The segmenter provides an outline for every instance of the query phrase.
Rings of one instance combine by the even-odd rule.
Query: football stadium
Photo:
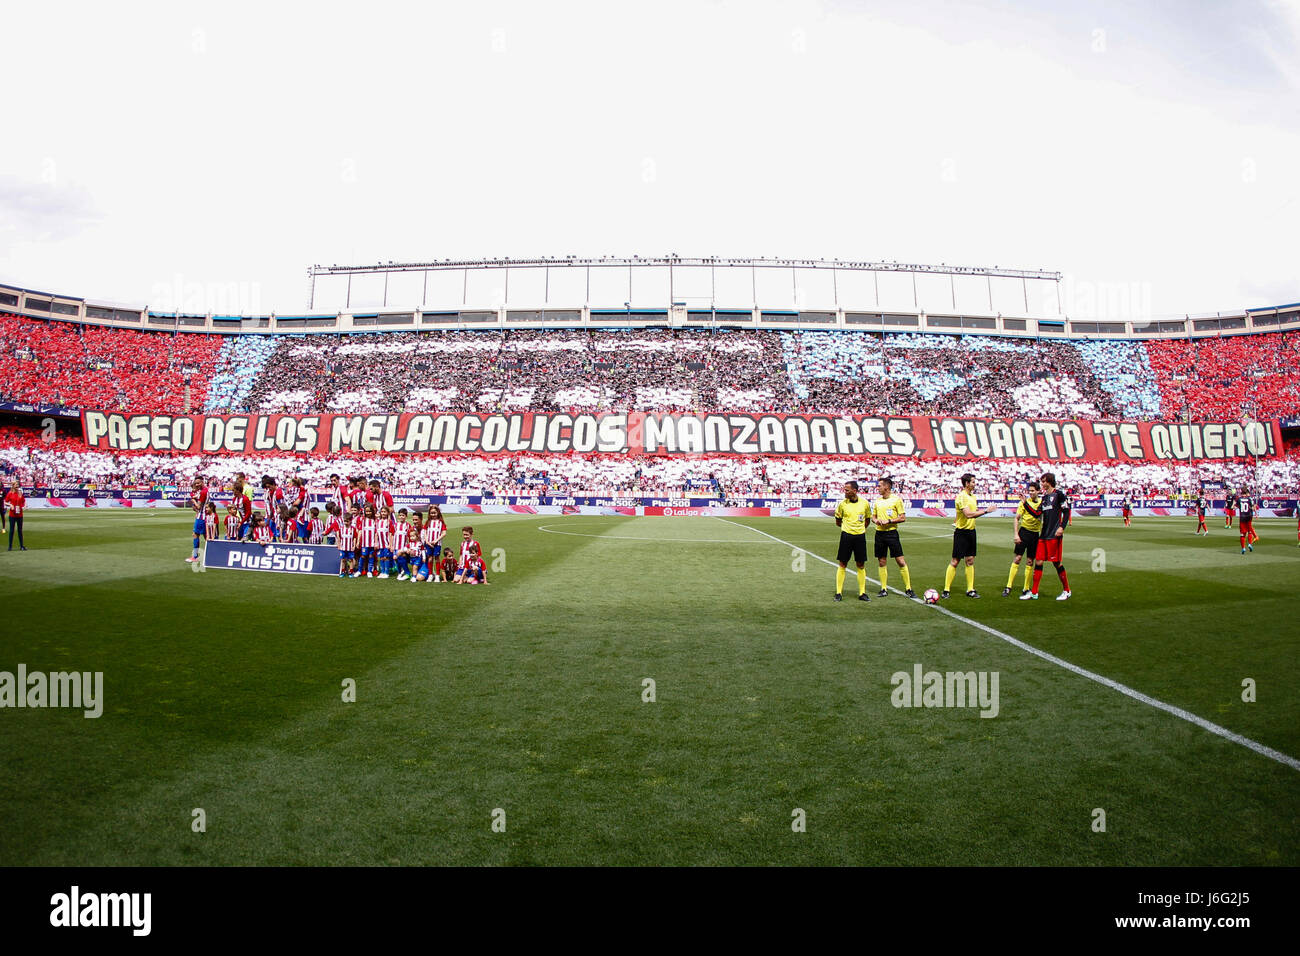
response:
[[[1149,898],[1075,899],[1097,921],[1164,916],[1168,891],[1217,894],[1188,918],[1250,916],[1234,875],[1300,866],[1300,292],[1295,225],[1295,59],[1261,24],[1300,23],[1290,4],[1173,14],[1160,5],[1102,4],[1086,15],[1029,2],[963,7],[801,1],[787,5],[668,4],[661,20],[580,4],[566,13],[506,2],[492,12],[421,4],[399,38],[369,14],[341,23],[268,10],[257,29],[233,15],[156,9],[134,26],[66,27],[25,9],[33,37],[66,29],[87,98],[60,83],[0,110],[14,135],[0,169],[0,867],[43,867],[35,915],[53,927],[108,925],[96,893],[259,867],[670,867],[1115,868]],[[142,72],[94,71],[101,32]],[[829,90],[872,102],[866,119],[848,119]],[[379,66],[384,77],[329,72],[324,63]],[[1074,137],[1084,118],[1111,138]]]
[[[1149,323],[1084,323],[1023,312],[1028,283],[1055,285],[1055,275],[972,269],[940,276],[949,293],[983,293],[983,311],[867,311],[834,301],[841,285],[940,274],[891,263],[674,259],[490,261],[319,269],[318,284],[435,273],[531,287],[615,272],[644,306],[582,303],[234,317],[138,311],[15,287],[3,288],[4,480],[24,497],[28,551],[6,554],[7,658],[41,678],[10,676],[7,725],[21,755],[6,776],[6,859],[58,864],[639,864],[1296,864],[1300,677],[1292,602],[1300,563],[1300,304]],[[836,580],[837,511],[849,480],[866,500],[900,499],[899,547]],[[781,273],[791,299],[828,273],[836,290],[820,309],[738,308],[681,296],[725,271]],[[1046,473],[1068,500],[1063,554],[1041,574],[1014,539],[1043,512]],[[950,556],[964,474],[980,508],[977,578]],[[86,678],[77,710],[54,682],[72,666]],[[988,311],[995,281],[1021,297],[1019,313]],[[203,840],[188,840],[192,809],[209,821]],[[495,840],[493,812],[521,839]]]

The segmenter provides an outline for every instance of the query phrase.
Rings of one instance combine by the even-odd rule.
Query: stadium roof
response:
[[[397,263],[393,261],[364,265],[311,265],[311,275],[320,275],[474,269],[562,267],[706,267],[783,268],[989,276],[1060,281],[1063,275],[1058,272],[940,264],[936,265],[883,261],[771,258],[732,258],[720,257],[686,258],[671,255],[660,257],[544,257],[520,259],[508,258]]]

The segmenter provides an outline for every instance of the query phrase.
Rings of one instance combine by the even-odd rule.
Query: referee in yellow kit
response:
[[[974,562],[976,555],[976,519],[997,509],[993,507],[979,508],[974,492],[975,476],[969,472],[961,476],[962,489],[955,498],[956,516],[951,563],[946,572],[944,587],[941,596],[944,600],[949,597],[951,587],[960,562],[965,561],[966,597],[979,599],[979,594],[974,585]]]
[[[888,596],[888,558],[893,557],[898,564],[907,598],[916,598],[910,582],[910,574],[897,528],[906,520],[905,507],[900,497],[894,493],[892,478],[882,477],[878,482],[879,497],[871,505],[872,522],[875,528],[874,553],[879,562],[881,586],[878,597]]]
[[[869,507],[867,501],[859,496],[857,482],[849,481],[843,486],[844,498],[837,506],[834,515],[835,523],[841,530],[837,561],[835,601],[842,601],[842,593],[849,557],[853,558],[856,562],[860,601],[869,602],[870,598],[866,593],[866,523]]]

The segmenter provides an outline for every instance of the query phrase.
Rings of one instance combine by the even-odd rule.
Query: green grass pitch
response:
[[[505,567],[483,588],[226,571],[190,572],[186,513],[31,513],[27,554],[0,552],[0,670],[104,672],[104,715],[94,720],[72,710],[0,709],[0,864],[461,864],[791,864],[1300,865],[1300,770],[1035,656],[971,624],[895,594],[858,603],[851,570],[843,604],[832,603],[834,569],[790,545],[832,558],[838,533],[830,520],[472,516],[485,552],[504,548]],[[1192,519],[1079,519],[1066,538],[1074,600],[1060,604],[1050,567],[1038,603],[1000,597],[1010,558],[1008,519],[980,519],[979,601],[964,598],[960,573],[948,609],[1288,756],[1300,757],[1300,557],[1294,521],[1259,521],[1263,541],[1246,557],[1221,522],[1199,539]],[[924,670],[999,672],[1001,712],[990,720],[973,708],[895,708],[891,674]],[[947,520],[909,520],[902,532],[917,592],[942,585],[951,534]],[[1257,701],[1242,701],[1244,679],[1257,682]],[[342,701],[344,679],[356,680],[356,702]],[[193,831],[193,809],[205,811],[206,832]],[[792,829],[795,809],[805,811],[806,832]],[[643,701],[644,679],[654,680],[655,701]],[[1095,809],[1105,810],[1105,832],[1094,831]]]

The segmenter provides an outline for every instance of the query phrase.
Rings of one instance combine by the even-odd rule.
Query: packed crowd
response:
[[[1146,343],[1150,362],[1159,389],[1165,417],[1177,417],[1183,409],[1190,409],[1194,417],[1205,419],[1235,419],[1246,413],[1261,419],[1292,417],[1300,410],[1300,335],[1274,334],[1192,340],[1165,340]]]
[[[779,340],[760,333],[657,330],[627,331],[518,330],[469,332],[381,333],[336,337],[274,336],[258,351],[232,342],[223,353],[220,366],[230,382],[248,381],[247,391],[212,388],[208,412],[235,410],[272,412],[505,411],[530,408],[607,409],[789,408],[791,397],[784,375]]]
[[[285,412],[494,411],[522,409],[704,411],[825,411],[1053,418],[1222,419],[1287,417],[1300,409],[1300,336],[1274,333],[1186,341],[1042,340],[913,333],[667,329],[611,330],[504,330],[251,336],[145,332],[0,316],[0,399],[138,411]]]
[[[1147,419],[1160,416],[1160,403],[1141,343],[1110,341],[1064,342],[1025,340],[972,335],[955,336],[908,333],[884,335],[840,331],[806,332],[781,333],[789,376],[802,405],[808,409],[844,411],[867,408],[898,414],[949,414],[992,417]]]
[[[25,485],[91,484],[101,488],[188,484],[197,474],[227,483],[242,471],[300,477],[310,489],[323,486],[331,473],[362,473],[379,478],[386,486],[418,493],[631,496],[820,496],[834,493],[847,476],[892,476],[901,494],[913,497],[941,497],[952,490],[954,477],[968,470],[976,472],[980,494],[995,495],[1049,466],[1060,476],[1062,486],[1081,494],[1127,493],[1153,498],[1193,492],[1204,484],[1247,485],[1263,496],[1292,496],[1300,489],[1300,449],[1290,448],[1283,457],[1253,461],[1146,464],[1074,462],[985,461],[904,458],[587,456],[581,455],[451,455],[294,457],[277,455],[204,457],[106,453],[86,450],[77,438],[41,442],[38,433],[11,428],[0,432],[0,474],[16,477]]]
[[[101,408],[150,412],[200,410],[206,405],[208,384],[217,360],[227,338],[214,335],[172,335],[58,322],[44,322],[0,314],[0,400],[49,403],[76,408]]]

